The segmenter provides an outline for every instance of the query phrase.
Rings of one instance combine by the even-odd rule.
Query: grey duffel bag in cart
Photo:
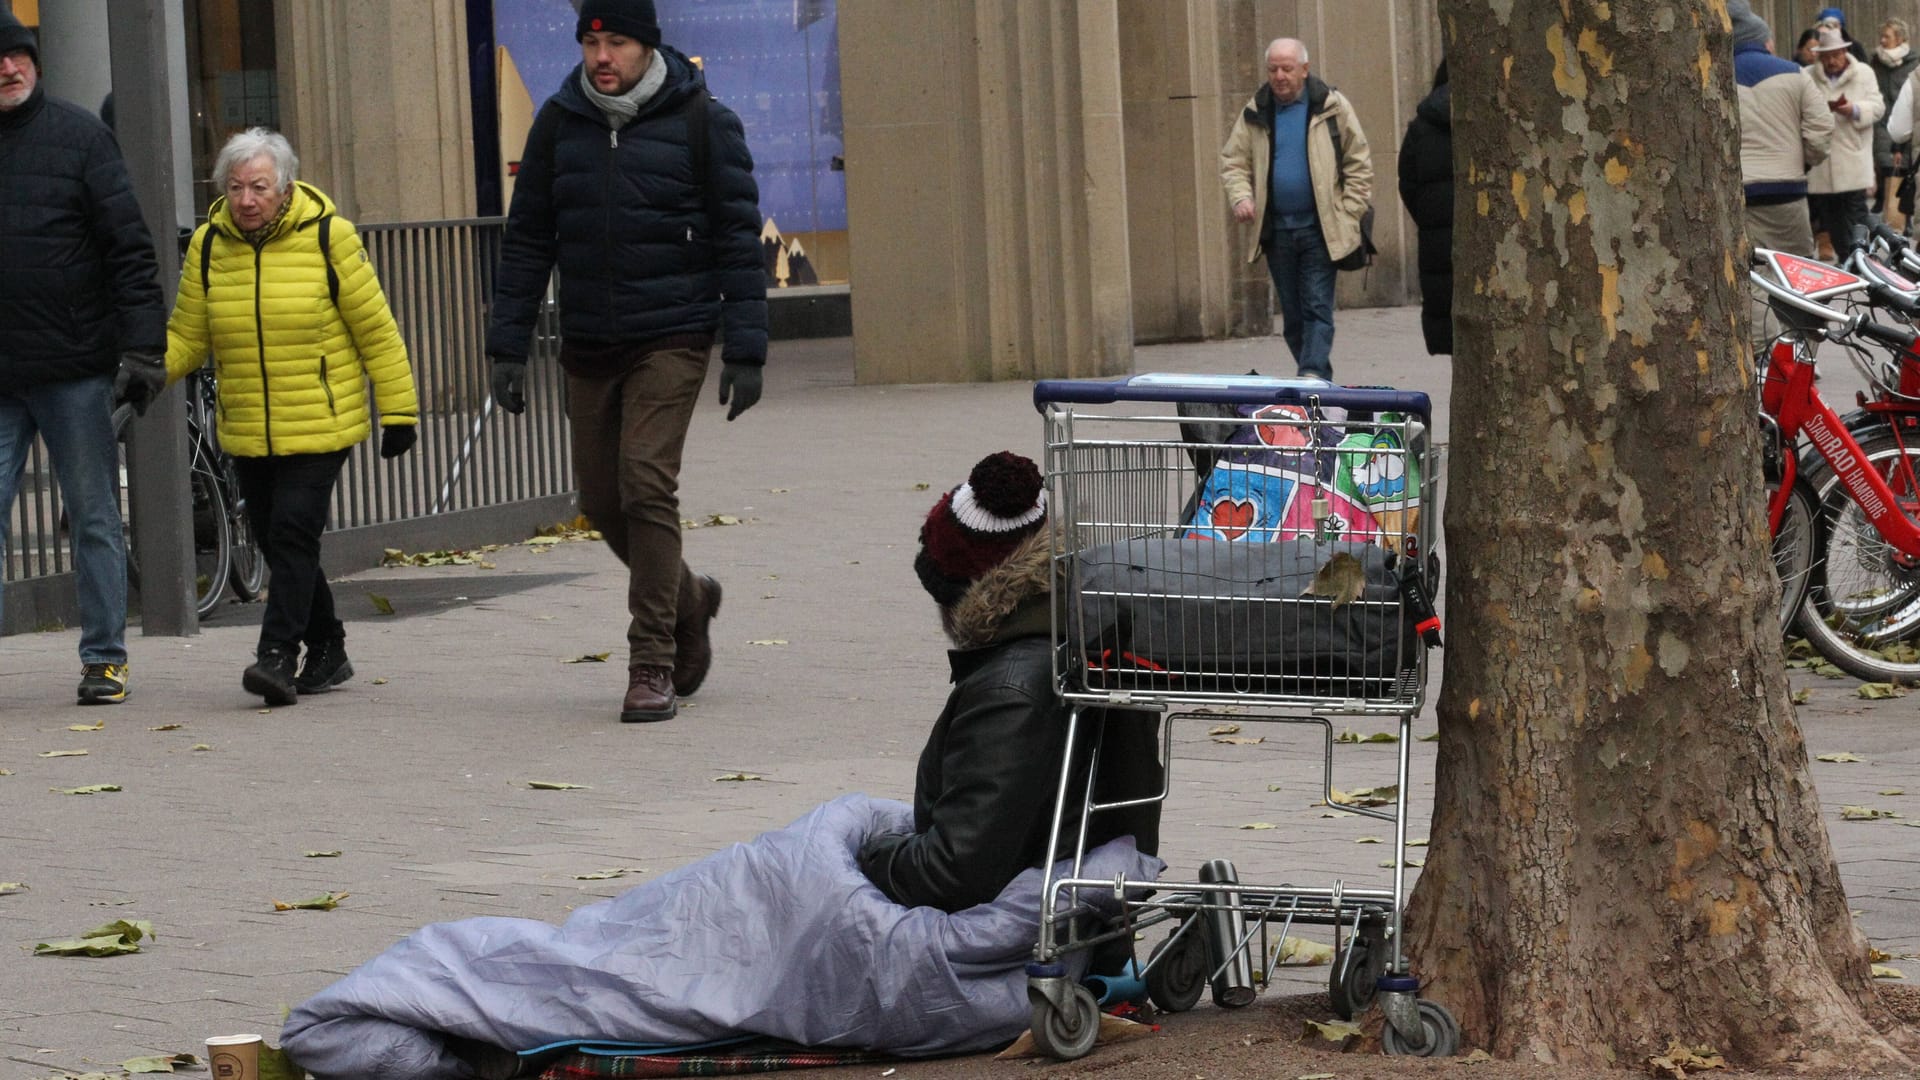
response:
[[[1421,646],[1413,605],[1404,602],[1396,555],[1372,543],[1294,539],[1268,543],[1232,543],[1172,536],[1134,540],[1087,549],[1076,554],[1069,630],[1084,646],[1084,673],[1091,689],[1216,690],[1228,679],[1246,689],[1282,690],[1358,682],[1349,692],[1374,696],[1417,664]]]

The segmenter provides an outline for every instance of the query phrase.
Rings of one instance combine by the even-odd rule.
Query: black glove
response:
[[[417,440],[417,427],[413,425],[392,425],[383,427],[379,453],[383,459],[392,459],[404,454],[414,446]]]
[[[123,352],[113,385],[113,400],[131,405],[137,414],[144,415],[149,405],[164,391],[168,379],[164,354],[145,350]]]
[[[491,387],[494,401],[501,408],[510,413],[523,414],[526,407],[524,392],[527,363],[523,360],[497,358],[493,362]]]
[[[728,361],[724,363],[719,385],[719,403],[725,405],[733,401],[726,418],[730,422],[758,402],[762,392],[762,365],[740,361]]]

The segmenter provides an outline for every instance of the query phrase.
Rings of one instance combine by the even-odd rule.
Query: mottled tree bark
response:
[[[1764,521],[1753,365],[1743,349],[1747,321],[1736,93],[1724,0],[1440,0],[1454,91],[1456,346],[1446,520],[1449,619],[1432,849],[1411,905],[1409,947],[1429,995],[1455,1011],[1469,1044],[1526,1060],[1637,1065],[1675,1039],[1714,1045],[1736,1063],[1902,1067],[1916,1043],[1875,1005],[1864,941],[1848,913],[1785,681]]]

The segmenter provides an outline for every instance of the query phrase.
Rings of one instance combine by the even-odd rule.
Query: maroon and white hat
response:
[[[943,608],[957,601],[974,581],[1002,562],[1046,521],[1047,495],[1039,468],[1030,459],[1004,450],[984,458],[973,467],[967,481],[943,495],[930,512],[920,532],[921,547],[914,565],[923,585]]]

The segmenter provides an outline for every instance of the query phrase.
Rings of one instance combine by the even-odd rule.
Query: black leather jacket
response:
[[[1051,571],[1042,534],[981,580],[948,616],[949,633],[966,646],[949,651],[954,688],[919,758],[914,797],[914,833],[875,835],[863,845],[859,861],[866,875],[896,903],[956,911],[993,899],[1019,872],[1043,862],[1067,741],[1068,708],[1053,694],[1048,579]],[[1096,798],[1139,797],[1159,793],[1158,714],[1093,709],[1082,715],[1075,740],[1077,761],[1084,763],[1090,740],[1104,728]],[[1130,834],[1141,851],[1157,853],[1159,805],[1095,814],[1087,846]],[[1068,788],[1068,805],[1055,858],[1072,855],[1087,776],[1082,764]]]

